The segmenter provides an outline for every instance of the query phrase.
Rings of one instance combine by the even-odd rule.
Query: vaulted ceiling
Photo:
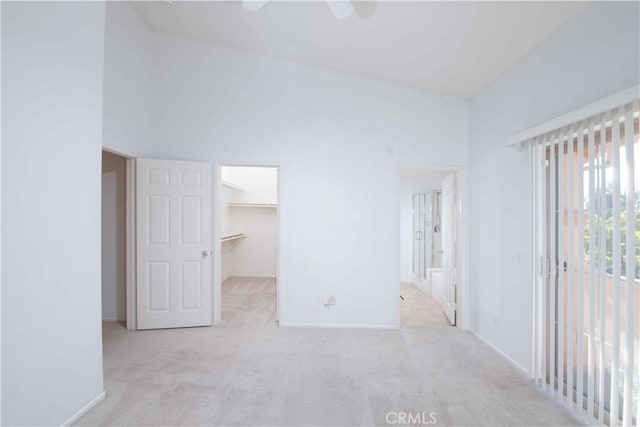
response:
[[[240,1],[176,1],[172,8],[165,1],[131,2],[140,16],[152,31],[178,35],[292,61],[346,72],[391,83],[430,90],[437,93],[467,99],[472,97],[520,58],[555,31],[586,5],[579,2],[426,2],[366,1],[354,2],[355,13],[347,19],[337,20],[323,1],[304,1],[296,2],[274,1],[256,13],[242,9]]]

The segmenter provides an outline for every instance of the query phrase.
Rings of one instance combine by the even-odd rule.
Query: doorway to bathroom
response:
[[[438,326],[456,325],[459,299],[458,286],[461,282],[459,272],[464,260],[460,236],[462,228],[462,171],[454,168],[428,168],[408,167],[400,169],[399,179],[400,207],[400,217],[401,271],[399,322],[401,327]]]

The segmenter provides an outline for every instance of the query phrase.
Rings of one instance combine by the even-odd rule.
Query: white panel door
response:
[[[136,209],[137,283],[137,329],[173,328],[212,325],[211,302],[212,298],[211,178],[211,169],[208,163],[166,160],[137,159]]]
[[[442,241],[442,298],[441,303],[449,321],[454,326],[456,322],[456,282],[455,239],[455,200],[456,196],[455,191],[456,186],[454,174],[449,174],[444,179],[442,185],[442,212],[441,219]]]

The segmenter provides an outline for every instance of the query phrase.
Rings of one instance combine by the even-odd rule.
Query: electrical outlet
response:
[[[336,305],[336,297],[334,296],[330,296],[329,299],[329,305]]]

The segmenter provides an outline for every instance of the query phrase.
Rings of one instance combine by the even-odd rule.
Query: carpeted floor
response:
[[[276,278],[271,278],[230,277],[222,283],[222,308],[221,325],[241,327],[256,327],[276,325]]]
[[[440,303],[431,297],[413,284],[403,282],[401,285],[401,295],[404,299],[400,298],[400,323],[401,327],[449,326],[449,323],[441,307]]]
[[[212,327],[143,331],[128,331],[117,323],[107,322],[103,324],[105,389],[108,397],[78,421],[77,425],[98,426],[175,426],[180,425],[227,426],[339,426],[384,425],[397,419],[397,412],[423,414],[428,422],[432,411],[438,425],[485,425],[489,426],[538,425],[576,425],[576,421],[559,405],[540,392],[521,371],[472,334],[447,326],[407,327],[395,330],[359,329],[288,328],[275,326],[273,304],[265,302],[245,304],[253,286],[246,283],[238,286],[225,286],[223,324]],[[256,290],[272,296],[269,286],[256,284]]]

